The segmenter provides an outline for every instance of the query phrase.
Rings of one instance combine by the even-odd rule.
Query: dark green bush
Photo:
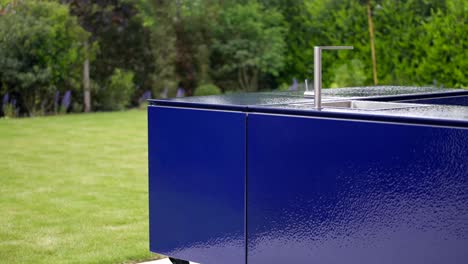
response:
[[[216,86],[217,85],[209,84],[205,84],[198,87],[197,88],[194,95],[197,96],[216,95],[218,95],[222,93],[221,89]]]
[[[90,35],[78,23],[78,19],[70,14],[67,6],[51,1],[19,1],[15,9],[0,16],[0,82],[4,87],[8,87],[7,93],[16,94],[18,101],[18,108],[29,115],[41,115],[46,112],[54,112],[54,95],[58,90],[62,93],[68,90],[76,91],[80,90],[83,56],[84,52],[83,43]]]
[[[132,94],[134,90],[134,73],[131,71],[127,71],[117,68],[109,79],[106,86],[100,89],[99,94],[99,108],[102,110],[122,110],[129,105],[131,100]]]
[[[356,58],[352,60],[343,64],[336,68],[335,72],[334,81],[330,87],[333,88],[347,87],[360,86],[364,85],[366,80],[366,75],[364,71],[364,67],[362,62]]]

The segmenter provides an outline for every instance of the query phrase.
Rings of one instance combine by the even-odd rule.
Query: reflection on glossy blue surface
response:
[[[372,123],[352,121],[255,114],[249,114],[248,122],[248,264],[299,263],[468,263],[468,129],[462,129],[382,123]]]
[[[455,105],[431,105],[421,104],[421,107],[414,107],[390,109],[370,111],[358,109],[323,108],[320,112],[325,113],[325,112],[332,113],[354,113],[377,116],[392,116],[410,118],[414,117],[417,118],[426,118],[440,120],[454,120],[466,122],[468,121],[468,107]],[[315,109],[313,104],[287,104],[283,105],[276,105],[273,107],[263,107],[261,110],[267,111],[271,109],[298,110],[303,112],[303,115],[312,114],[318,111]],[[421,102],[411,101],[413,103],[423,103]]]
[[[191,103],[211,105],[264,105],[281,104],[307,101],[312,102],[311,98],[304,98],[304,91],[274,91],[270,92],[246,93],[237,93],[221,95],[206,96],[190,97],[176,98],[161,100],[150,100],[150,102],[158,102],[162,101],[180,103]],[[375,97],[398,96],[424,94],[450,93],[457,92],[468,92],[462,89],[452,89],[432,87],[420,87],[398,86],[372,86],[370,87],[354,87],[348,88],[326,89],[323,90],[324,99],[331,98],[362,98]]]
[[[444,105],[453,105],[464,106],[468,106],[468,96],[464,95],[466,96],[457,96],[449,97],[435,98],[425,99],[413,100],[403,101],[406,103],[418,103],[423,104]]]
[[[223,112],[157,107],[152,106],[148,108],[149,132],[149,181],[150,247],[151,251],[168,255],[172,257],[204,263],[218,263],[235,264],[242,263],[245,259],[244,209],[245,161],[245,114],[237,112]]]

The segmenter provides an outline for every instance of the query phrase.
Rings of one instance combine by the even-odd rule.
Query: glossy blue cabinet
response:
[[[245,262],[244,190],[245,186],[245,147],[246,125],[245,114],[238,112],[198,110],[190,109],[150,106],[148,110],[149,124],[149,185],[150,249],[154,252],[201,263],[216,263],[237,264]]]
[[[459,97],[399,96],[398,100],[444,105],[405,111],[400,114],[393,109],[379,113],[347,110],[317,111],[309,107],[287,106],[283,104],[303,103],[304,98],[294,95],[250,94],[154,101],[148,108],[150,251],[176,258],[206,264],[308,264],[312,263],[327,264],[391,264],[464,264],[468,262],[468,107],[464,108],[467,96],[464,91]]]
[[[253,113],[248,116],[248,214],[248,264],[313,263],[401,263],[453,263],[468,263],[468,129],[389,123],[258,114]]]

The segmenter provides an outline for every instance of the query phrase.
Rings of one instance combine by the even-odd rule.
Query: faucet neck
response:
[[[314,49],[314,104],[316,109],[321,109],[321,100],[322,80],[322,68],[321,61],[322,57],[321,53],[322,53],[321,47],[315,46]]]
[[[353,46],[315,46],[314,49],[314,100],[315,108],[317,109],[321,109],[322,107],[321,101],[322,97],[321,93],[322,89],[322,67],[321,63],[322,57],[322,50],[334,50],[353,49]]]

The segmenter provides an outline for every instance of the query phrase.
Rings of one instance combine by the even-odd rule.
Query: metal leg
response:
[[[177,259],[173,258],[169,258],[172,263],[175,264],[189,264],[189,262],[187,261]]]

